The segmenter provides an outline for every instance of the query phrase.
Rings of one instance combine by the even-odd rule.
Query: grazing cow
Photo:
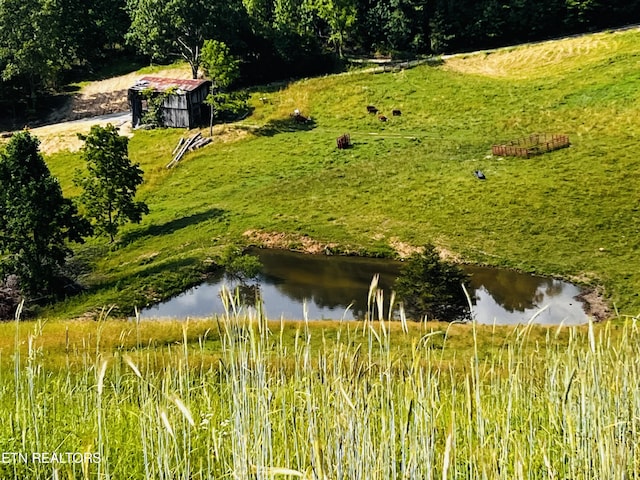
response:
[[[367,108],[367,112],[371,114],[376,114],[378,113],[378,109],[374,106],[373,105],[369,105],[365,108]]]
[[[310,119],[301,114],[300,110],[296,108],[291,116],[296,123],[307,123]]]
[[[385,122],[387,121],[387,117],[383,115],[381,115],[378,117],[380,121]]]
[[[486,177],[483,172],[479,170],[475,170],[474,173],[474,174],[477,178],[481,180],[485,180],[486,178]]]
[[[393,110],[392,111],[392,115],[395,116],[401,116],[401,111],[399,109],[395,109]]]

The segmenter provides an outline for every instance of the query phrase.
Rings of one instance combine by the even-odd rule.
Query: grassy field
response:
[[[97,322],[16,322],[0,325],[0,445],[4,453],[0,469],[1,478],[245,479],[302,478],[312,480],[366,478],[370,480],[464,478],[509,479],[620,479],[640,476],[638,441],[640,406],[637,387],[640,332],[636,320],[568,328],[518,327],[374,322],[324,322],[272,323],[259,318],[229,315],[210,321],[157,323],[111,321],[104,316]]]
[[[386,74],[358,72],[256,89],[252,94],[253,114],[238,124],[216,127],[214,145],[188,155],[174,170],[164,168],[183,130],[135,132],[129,153],[146,171],[141,195],[152,211],[140,224],[125,227],[116,245],[94,239],[79,248],[71,266],[90,288],[84,295],[47,309],[37,321],[0,323],[0,477],[12,479],[372,479],[618,479],[639,477],[640,398],[637,387],[640,353],[638,247],[639,165],[634,153],[639,127],[639,32],[629,31],[451,58],[442,64]],[[616,321],[575,327],[510,326],[401,322],[273,322],[240,314],[195,321],[126,321],[110,318],[178,291],[205,276],[228,245],[253,241],[273,238],[292,247],[332,244],[334,249],[379,255],[433,241],[447,254],[462,261],[512,267],[602,286],[623,314]],[[572,148],[529,159],[492,158],[490,144],[535,132],[565,133],[571,137]],[[76,195],[71,178],[81,163],[76,154],[62,151],[47,160],[68,195]],[[288,119],[295,107],[314,120],[300,129]],[[335,138],[350,132],[355,147],[338,152]],[[390,119],[385,124],[365,112],[374,103]],[[96,321],[68,320],[94,311]],[[488,179],[481,183],[472,174],[483,169]]]
[[[285,236],[291,247],[299,246],[304,239],[337,244],[338,250],[377,254],[402,246],[419,246],[431,240],[459,261],[510,267],[601,286],[608,300],[624,314],[636,315],[640,307],[640,277],[637,258],[640,239],[640,163],[636,153],[640,124],[640,79],[638,73],[640,31],[609,33],[446,59],[442,64],[383,74],[356,72],[258,88],[251,93],[252,114],[237,124],[215,127],[215,144],[186,156],[174,170],[164,168],[183,130],[137,131],[130,143],[130,156],[142,166],[146,178],[139,195],[152,210],[141,224],[125,227],[116,245],[94,240],[79,248],[74,266],[90,288],[86,294],[46,311],[47,316],[76,316],[114,304],[124,312],[177,292],[202,278],[228,244],[252,242],[246,231]],[[530,159],[493,157],[490,145],[538,132],[569,134],[572,147]],[[74,170],[82,165],[76,154],[66,152],[50,156],[49,165],[68,195],[77,193],[71,183]],[[297,107],[314,122],[297,127],[288,117]],[[334,140],[343,133],[350,133],[354,147],[338,151]],[[368,104],[373,104],[390,119],[385,124],[365,111]],[[480,168],[488,180],[479,182],[472,173]],[[391,116],[391,109],[401,109],[402,116]]]

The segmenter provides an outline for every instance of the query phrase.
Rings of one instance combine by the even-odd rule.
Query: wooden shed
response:
[[[156,96],[169,93],[163,101],[161,106],[162,112],[163,126],[191,129],[206,122],[208,115],[208,108],[204,103],[211,87],[211,82],[207,80],[189,79],[176,79],[146,76],[137,81],[128,91],[128,100],[132,115],[132,123],[134,127],[140,124],[142,118],[148,110],[146,91]]]

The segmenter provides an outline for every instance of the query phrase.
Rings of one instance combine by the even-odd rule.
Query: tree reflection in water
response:
[[[380,274],[379,286],[384,290],[386,300],[390,297],[392,286],[402,263],[395,261],[356,257],[309,255],[281,250],[255,249],[251,252],[258,256],[263,265],[263,272],[254,283],[243,283],[223,277],[202,285],[169,301],[141,312],[144,317],[208,315],[224,313],[219,296],[223,283],[233,291],[237,286],[240,303],[246,307],[254,307],[258,299],[262,300],[267,318],[303,318],[303,305],[306,301],[310,319],[363,319],[367,309],[367,296],[373,275]],[[542,308],[546,307],[544,313],[535,319],[542,323],[585,323],[587,319],[580,302],[574,298],[580,291],[577,286],[557,280],[503,269],[469,266],[464,269],[471,274],[471,286],[475,293],[474,311],[478,322],[506,324],[526,322]],[[202,314],[202,307],[194,307],[204,301],[207,311]]]

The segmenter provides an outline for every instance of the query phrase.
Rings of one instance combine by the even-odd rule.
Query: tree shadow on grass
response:
[[[111,310],[114,315],[133,315],[135,308],[144,308],[177,295],[205,280],[215,269],[202,263],[197,257],[186,257],[175,259],[160,260],[147,265],[143,263],[134,271],[127,275],[107,279],[91,286],[84,291],[85,295],[102,297],[106,304],[111,305]]]
[[[290,133],[313,130],[317,125],[314,119],[307,118],[306,121],[298,120],[292,116],[293,117],[272,120],[268,122],[263,126],[253,130],[253,134],[257,136],[266,136],[270,137],[284,133]]]
[[[159,225],[152,224],[126,233],[122,237],[120,242],[122,246],[127,245],[145,237],[150,237],[170,234],[187,227],[203,222],[223,217],[226,211],[218,208],[210,208],[210,209],[184,217],[181,217]]]

